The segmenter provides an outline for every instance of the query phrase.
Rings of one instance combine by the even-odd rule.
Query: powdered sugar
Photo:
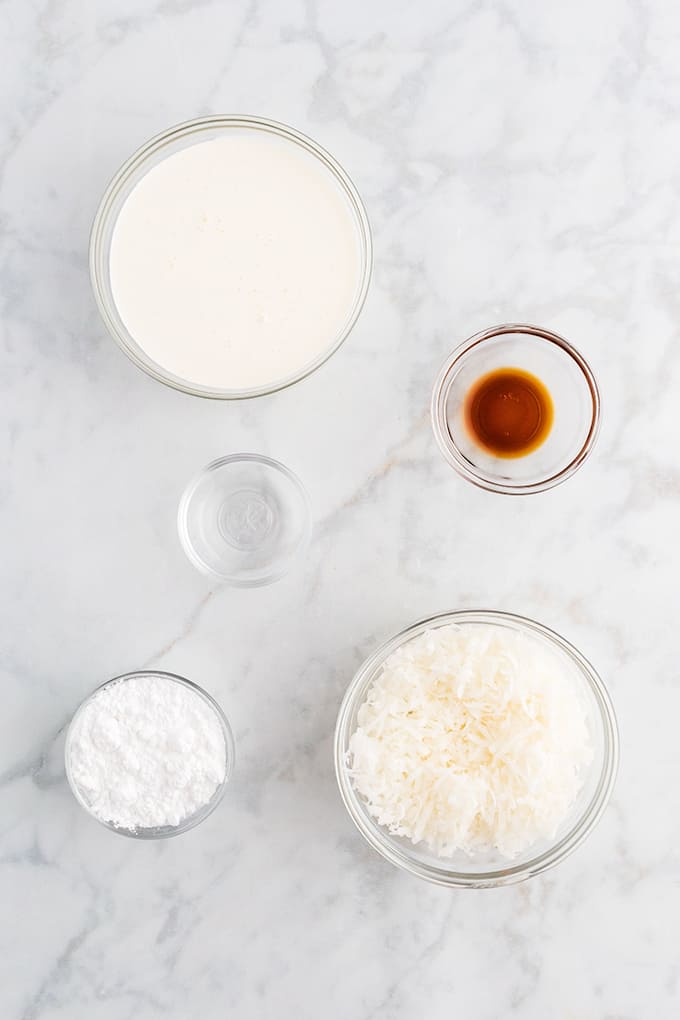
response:
[[[215,712],[197,692],[168,676],[137,674],[103,687],[81,710],[69,734],[68,751],[71,778],[94,815],[118,827],[133,830],[158,826],[176,826],[207,804],[225,777],[227,765],[227,749],[221,724]]]

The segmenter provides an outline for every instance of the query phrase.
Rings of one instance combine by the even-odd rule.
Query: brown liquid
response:
[[[464,415],[467,428],[473,439],[487,451],[499,457],[510,458],[523,456],[531,452],[543,443],[551,429],[554,415],[552,398],[543,383],[529,372],[516,368],[501,368],[484,375],[472,385],[465,398]]]

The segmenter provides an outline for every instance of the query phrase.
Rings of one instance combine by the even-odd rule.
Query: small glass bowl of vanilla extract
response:
[[[481,331],[456,348],[441,369],[434,386],[432,401],[432,423],[437,442],[447,462],[463,477],[486,490],[508,494],[529,494],[547,490],[569,478],[584,462],[595,444],[600,422],[600,397],[595,377],[584,357],[566,340],[550,330],[527,324],[505,324]]]

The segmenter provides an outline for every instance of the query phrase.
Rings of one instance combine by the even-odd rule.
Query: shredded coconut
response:
[[[454,623],[426,632],[403,645],[386,660],[358,713],[357,728],[349,742],[349,760],[353,781],[373,817],[395,835],[405,837],[445,859],[460,850],[472,854],[493,849],[511,858],[541,839],[551,839],[568,814],[583,786],[585,767],[593,760],[583,696],[564,660],[539,639],[498,626]]]
[[[94,815],[118,827],[131,830],[159,826],[176,826],[208,802],[225,777],[227,752],[222,728],[214,712],[197,693],[169,678],[151,675],[130,677],[102,688],[82,710],[69,737],[69,757],[71,777]]]

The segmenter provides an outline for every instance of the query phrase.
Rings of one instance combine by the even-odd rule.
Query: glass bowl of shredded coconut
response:
[[[385,643],[364,663],[347,690],[338,717],[335,738],[335,767],[341,795],[351,818],[370,845],[392,863],[421,878],[452,887],[488,887],[523,881],[557,864],[581,844],[601,817],[613,788],[618,760],[618,731],[608,691],[589,662],[562,637],[534,621],[501,612],[473,611],[445,613],[415,624]]]
[[[66,776],[77,801],[100,823],[120,834],[139,839],[160,839],[189,831],[211,814],[222,798],[233,767],[234,743],[229,723],[217,702],[195,683],[171,673],[143,671],[119,676],[99,686],[78,708],[68,729],[65,747]]]

